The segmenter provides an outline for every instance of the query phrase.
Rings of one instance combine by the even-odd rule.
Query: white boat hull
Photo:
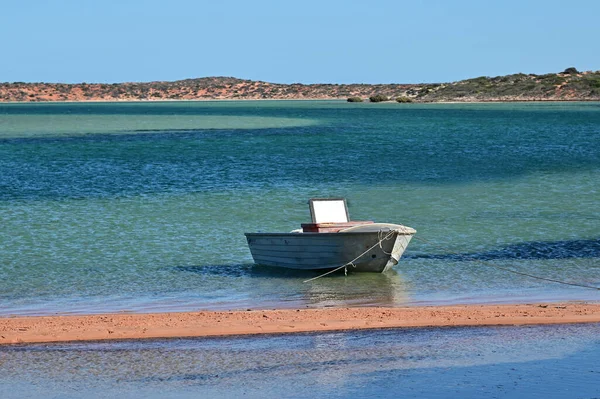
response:
[[[245,233],[251,253],[256,264],[268,266],[307,270],[331,269],[338,268],[348,263],[348,271],[365,272],[383,272],[397,264],[416,230],[401,225],[381,224],[373,224],[334,233]]]

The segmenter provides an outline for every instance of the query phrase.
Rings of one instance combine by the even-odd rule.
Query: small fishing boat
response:
[[[317,198],[309,200],[312,223],[301,224],[302,228],[286,233],[245,233],[250,251],[255,263],[261,265],[295,269],[312,270],[345,268],[350,271],[361,272],[384,272],[397,264],[416,230],[399,224],[377,223],[370,221],[349,221],[346,199],[340,198]]]

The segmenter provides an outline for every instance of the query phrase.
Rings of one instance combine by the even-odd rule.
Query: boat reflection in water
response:
[[[374,306],[393,307],[406,306],[411,302],[410,287],[399,272],[393,269],[385,273],[363,273],[354,275],[349,279],[343,275],[327,276],[327,278],[318,279],[303,285],[308,286],[303,293],[305,304],[311,308],[326,307],[335,307],[346,306],[351,307],[362,306]]]

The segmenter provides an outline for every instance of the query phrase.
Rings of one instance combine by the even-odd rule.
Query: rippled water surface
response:
[[[0,396],[4,398],[69,398],[92,397],[114,398],[211,397],[288,398],[410,397],[443,398],[596,398],[600,396],[600,325],[592,325],[480,328],[410,329],[269,336],[74,344],[35,345],[0,347]]]
[[[402,306],[407,304],[599,299],[598,291],[562,285],[509,273],[494,266],[600,287],[600,103],[423,105],[409,104],[350,104],[339,102],[247,101],[235,102],[96,104],[0,104],[0,314],[37,314],[126,310],[137,311],[360,305]],[[254,266],[242,233],[253,231],[289,231],[308,219],[308,197],[346,196],[352,219],[406,224],[419,230],[400,263],[391,273],[336,275],[303,284],[316,273],[275,270]]]

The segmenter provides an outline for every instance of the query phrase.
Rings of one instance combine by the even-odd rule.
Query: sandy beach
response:
[[[524,325],[582,323],[600,323],[600,303],[550,303],[545,304],[488,305],[472,305],[429,307],[385,308],[381,307],[229,311],[207,311],[176,313],[134,314],[118,314],[23,317],[12,317],[0,318],[0,344],[7,344],[158,338],[224,336],[231,335],[265,334],[387,328]]]

